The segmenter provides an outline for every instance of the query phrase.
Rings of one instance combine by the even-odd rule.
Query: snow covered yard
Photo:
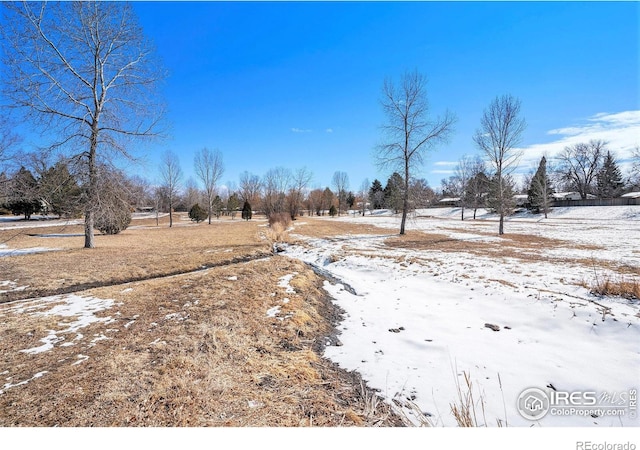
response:
[[[435,425],[456,426],[450,406],[458,401],[459,389],[465,394],[464,373],[470,375],[475,402],[478,424],[520,426],[640,426],[631,409],[619,416],[609,411],[581,416],[548,414],[535,422],[524,418],[517,410],[518,396],[529,387],[548,392],[595,392],[600,406],[613,406],[637,393],[640,363],[640,310],[638,301],[615,297],[598,297],[590,294],[590,286],[600,277],[619,277],[637,282],[640,278],[640,207],[555,209],[548,219],[524,214],[507,221],[505,237],[497,237],[497,222],[483,211],[478,220],[459,221],[459,209],[425,210],[438,213],[438,217],[414,217],[409,225],[410,233],[404,237],[352,233],[348,235],[323,238],[303,236],[308,225],[296,226],[297,245],[288,246],[286,254],[321,268],[345,285],[325,283],[325,288],[347,313],[340,327],[342,346],[327,347],[325,355],[347,370],[356,370],[390,402],[402,405],[410,417],[415,406]],[[398,218],[390,215],[335,218],[351,224],[368,225],[398,230]],[[420,414],[412,416],[417,424]]]

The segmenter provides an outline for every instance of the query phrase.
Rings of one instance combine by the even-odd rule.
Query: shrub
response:
[[[331,205],[330,209],[329,210],[329,214],[331,217],[335,217],[337,214],[337,210],[335,206],[336,205]]]
[[[290,214],[282,212],[283,213],[274,213],[270,214],[268,220],[269,226],[273,228],[275,224],[280,224],[285,230],[290,226],[292,222]]]
[[[208,215],[208,212],[204,209],[197,203],[193,205],[189,212],[189,216],[191,220],[196,222],[197,223],[201,222],[207,219]]]
[[[129,207],[125,202],[114,199],[113,203],[106,205],[104,205],[96,211],[94,221],[94,227],[105,234],[114,235],[119,233],[127,228],[131,221],[131,211]]]

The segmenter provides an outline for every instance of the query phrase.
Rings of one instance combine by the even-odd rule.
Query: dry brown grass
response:
[[[18,230],[0,231],[0,242],[6,242],[12,248],[46,247],[63,249],[59,251],[2,258],[4,280],[14,280],[19,286],[29,286],[25,291],[0,294],[0,302],[20,298],[79,290],[100,286],[139,280],[191,271],[232,261],[260,257],[270,253],[269,243],[259,237],[258,229],[259,221],[221,220],[209,225],[205,223],[195,224],[185,221],[180,226],[168,227],[164,218],[160,227],[155,227],[155,220],[134,221],[132,227],[115,236],[103,235],[96,236],[96,249],[83,249],[84,237],[43,238],[31,234],[83,234],[83,226],[64,226]]]
[[[640,299],[640,281],[637,279],[626,277],[623,275],[611,276],[613,275],[600,275],[596,273],[594,279],[590,282],[584,282],[583,286],[591,291],[594,295],[609,296],[617,296],[629,299]]]
[[[13,383],[31,379],[37,372],[48,372],[24,385],[8,388],[0,397],[0,426],[348,426],[399,425],[399,420],[384,403],[371,410],[371,394],[355,375],[341,370],[318,355],[326,336],[332,333],[331,321],[336,315],[321,288],[321,280],[303,264],[279,256],[264,260],[231,265],[188,274],[90,290],[81,294],[114,299],[117,304],[100,315],[116,318],[115,323],[95,323],[81,330],[83,338],[65,334],[66,342],[74,342],[73,346],[56,345],[53,350],[30,356],[18,350],[36,346],[49,329],[60,329],[59,318],[33,316],[11,310],[17,303],[0,305],[0,338],[3,348],[0,364],[0,374]],[[290,284],[297,292],[289,293],[277,285],[280,277],[296,272]],[[277,317],[267,317],[266,311],[276,305],[281,306]],[[92,346],[90,340],[101,335],[108,337]],[[80,354],[88,356],[87,360],[75,365]]]

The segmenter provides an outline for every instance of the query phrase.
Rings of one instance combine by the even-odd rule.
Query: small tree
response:
[[[402,176],[395,171],[388,180],[386,185],[383,191],[384,195],[384,204],[386,208],[393,209],[396,214],[403,209],[404,191],[405,184]]]
[[[407,72],[403,75],[400,86],[396,86],[390,79],[385,80],[383,87],[383,96],[381,103],[387,120],[383,126],[384,140],[376,149],[378,164],[385,168],[393,167],[401,172],[404,183],[403,189],[402,216],[400,228],[400,235],[405,234],[405,227],[409,206],[409,181],[415,176],[414,171],[422,164],[426,154],[438,144],[446,142],[453,129],[455,117],[447,111],[442,118],[431,118],[427,99],[426,78],[417,72]]]
[[[240,206],[240,200],[237,194],[233,192],[229,197],[227,201],[227,211],[231,217],[233,219],[234,219]]]
[[[342,210],[344,206],[346,206],[347,193],[346,189],[348,189],[349,185],[349,179],[347,173],[340,171],[336,171],[333,176],[332,183],[335,189],[336,196],[338,197],[338,215],[340,215]]]
[[[468,207],[473,209],[473,218],[475,221],[478,208],[485,206],[486,202],[486,197],[488,193],[489,180],[485,173],[486,170],[484,161],[480,157],[476,157],[472,164],[471,174],[466,191],[466,203]]]
[[[179,192],[180,183],[182,179],[182,172],[177,155],[170,151],[166,151],[163,156],[160,168],[161,174],[163,181],[163,187],[166,193],[168,202],[169,222],[169,227],[172,227],[173,223],[173,210],[175,206]]]
[[[372,184],[369,190],[369,197],[371,204],[372,209],[376,210],[384,208],[384,188],[379,180],[375,179]]]
[[[531,209],[536,213],[543,212],[546,219],[547,218],[551,197],[553,192],[549,178],[547,174],[546,159],[543,155],[538,168],[532,179],[528,191],[528,198],[529,208]]]
[[[213,211],[216,217],[216,219],[220,219],[223,207],[223,202],[219,195],[216,195],[213,201],[212,207]]]
[[[12,179],[9,197],[10,199],[7,205],[14,215],[24,215],[25,220],[29,220],[32,214],[40,212],[41,208],[41,202],[38,193],[38,185],[37,181],[31,172],[23,167],[21,167]]]
[[[329,214],[331,217],[335,217],[337,214],[338,213],[336,208],[335,205],[332,204],[329,210]]]
[[[510,175],[515,169],[521,154],[516,148],[522,139],[522,135],[526,127],[526,121],[520,117],[521,101],[509,95],[504,95],[495,98],[484,112],[481,121],[481,126],[476,132],[473,139],[480,150],[484,153],[494,170],[494,175],[491,179],[491,190],[493,194],[493,208],[499,216],[499,235],[504,234],[504,218],[513,208],[513,186]]]
[[[252,217],[252,209],[250,203],[247,201],[245,201],[242,210],[242,219],[249,221]]]
[[[224,166],[222,153],[217,149],[212,151],[207,148],[204,148],[195,154],[194,165],[197,176],[203,182],[207,199],[209,224],[211,224],[211,219],[216,185],[224,172]]]
[[[199,223],[207,219],[208,215],[208,212],[197,203],[191,207],[191,208],[189,212],[189,216],[191,220],[197,222],[195,223]]]

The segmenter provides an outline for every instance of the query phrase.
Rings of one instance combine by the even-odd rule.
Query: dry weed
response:
[[[598,275],[597,272],[592,283],[583,283],[583,286],[589,289],[591,293],[601,296],[615,296],[630,299],[640,299],[640,283],[637,279],[627,278],[623,275],[619,275],[615,276],[611,275]]]

